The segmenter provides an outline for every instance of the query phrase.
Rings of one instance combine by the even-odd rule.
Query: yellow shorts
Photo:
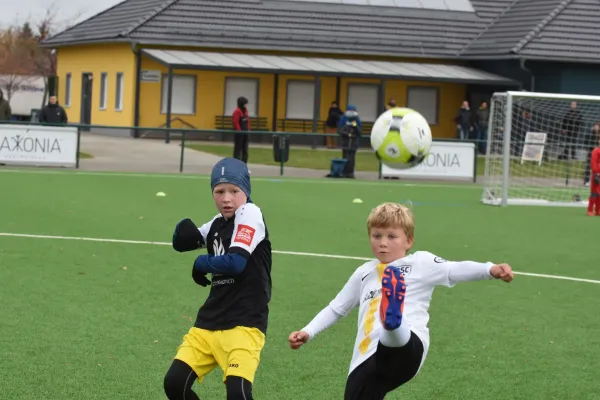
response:
[[[184,362],[190,366],[198,376],[198,381],[202,382],[204,376],[218,366],[224,371],[223,382],[229,376],[241,377],[252,383],[260,360],[260,354],[265,342],[265,336],[258,328],[238,327],[228,330],[210,331],[198,328],[192,327],[184,337],[183,342],[179,347],[175,358]]]

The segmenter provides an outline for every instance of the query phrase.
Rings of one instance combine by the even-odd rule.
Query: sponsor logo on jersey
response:
[[[238,227],[235,237],[234,242],[245,244],[246,246],[250,246],[252,242],[255,233],[255,229],[253,227],[246,225],[240,224]]]
[[[235,283],[235,280],[232,278],[226,278],[228,279],[213,280],[212,282],[212,286],[214,287],[223,285],[227,285]]]
[[[434,260],[435,263],[443,263],[447,262],[446,260],[440,257],[435,257]]]
[[[365,296],[362,302],[370,300],[380,295],[382,290],[381,288],[378,289],[369,291]]]

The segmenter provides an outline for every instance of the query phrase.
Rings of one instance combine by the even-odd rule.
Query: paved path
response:
[[[137,139],[106,136],[90,133],[82,133],[81,140],[81,151],[93,155],[93,159],[80,159],[80,170],[99,171],[143,172],[170,173],[179,173],[181,150],[180,141],[176,140],[166,144],[163,140],[153,139]],[[210,174],[212,167],[222,157],[185,148],[184,153],[184,173],[205,174]],[[323,177],[330,171],[288,167],[284,167],[284,176],[291,177],[319,178]],[[280,176],[280,167],[254,164],[250,163],[249,168],[253,176],[260,176],[269,177]],[[356,172],[357,179],[363,179],[374,180],[378,179],[378,174],[374,172]]]

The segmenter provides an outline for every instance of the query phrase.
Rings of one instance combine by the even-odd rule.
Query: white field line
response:
[[[379,186],[400,187],[416,187],[443,188],[481,190],[481,185],[468,182],[464,183],[449,184],[430,183],[426,181],[415,183],[404,183],[400,181],[376,180],[378,181],[362,180],[322,179],[289,177],[289,176],[262,177],[251,177],[252,181],[263,182],[297,183],[312,184],[330,184]],[[8,173],[38,175],[45,174],[78,176],[76,175],[89,176],[105,176],[124,177],[147,178],[188,179],[205,180],[209,180],[211,176],[198,174],[184,173],[175,173],[169,174],[159,173],[113,172],[72,170],[36,169],[0,168],[0,173]]]
[[[9,237],[15,237],[37,239],[67,240],[74,241],[83,241],[109,243],[134,244],[172,246],[169,242],[145,241],[131,240],[96,238],[60,236],[26,234],[10,233],[0,232],[0,236]],[[286,251],[274,250],[272,252],[277,254],[301,256],[342,259],[365,261],[371,260],[373,258],[328,254]],[[515,271],[515,274],[526,276],[580,282],[596,284],[600,284],[600,280],[594,280],[563,276],[520,272]]]

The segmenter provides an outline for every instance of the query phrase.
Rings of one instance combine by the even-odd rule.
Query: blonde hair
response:
[[[381,204],[372,210],[367,220],[367,226],[369,234],[373,228],[398,228],[403,230],[408,239],[414,239],[414,232],[415,228],[414,217],[410,209],[404,205],[397,203],[388,202]]]

